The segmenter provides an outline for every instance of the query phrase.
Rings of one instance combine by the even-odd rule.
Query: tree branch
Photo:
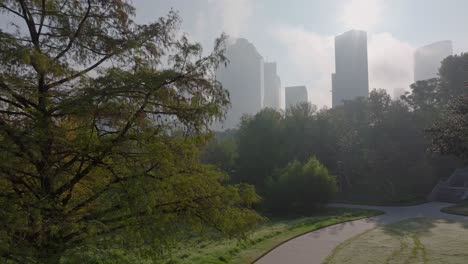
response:
[[[24,0],[18,0],[20,4],[23,14],[24,14],[23,18],[28,26],[29,32],[33,43],[38,50],[40,50],[39,44],[39,40],[38,35],[36,30],[35,25],[34,19],[30,12],[26,3]]]
[[[13,91],[8,85],[1,81],[0,82],[0,87],[4,89],[6,91],[12,96],[20,103],[26,107],[30,107],[31,106],[37,109],[38,107],[38,105],[29,100]]]
[[[10,111],[6,110],[0,110],[0,114],[14,115],[18,116],[18,115],[27,117],[32,119],[33,117],[27,113],[25,112]]]
[[[176,76],[172,79],[164,82],[159,86],[147,93],[142,104],[133,114],[129,119],[126,124],[122,129],[117,137],[111,140],[111,142],[107,148],[101,152],[101,155],[93,160],[85,169],[79,172],[69,181],[65,183],[57,189],[54,193],[54,195],[61,195],[67,190],[71,188],[76,184],[90,172],[99,164],[100,164],[105,157],[114,147],[120,140],[122,140],[130,129],[138,117],[138,114],[144,111],[149,102],[151,95],[157,90],[165,86],[176,82],[186,76],[188,73],[182,74]]]
[[[18,136],[16,132],[10,128],[8,124],[2,119],[0,119],[0,127],[13,142],[14,144],[18,146],[21,152],[26,153],[30,160],[30,161],[34,163],[34,157],[32,153],[30,151],[24,144],[22,141],[20,136]]]
[[[10,8],[3,4],[0,4],[0,8],[3,8],[16,15],[24,19],[25,19],[25,16],[22,14]]]
[[[40,23],[38,31],[38,35],[40,36],[44,23],[46,11],[46,0],[42,0],[42,5],[41,16]]]
[[[15,102],[5,98],[1,97],[0,96],[0,101],[2,101],[6,103],[14,106],[21,109],[25,109],[23,108],[25,107]]]
[[[102,58],[97,62],[91,66],[81,71],[70,76],[60,80],[46,85],[47,89],[52,88],[54,87],[70,81],[83,75],[89,72],[97,67],[105,61],[114,55],[115,54],[108,54]]]
[[[89,17],[92,5],[91,4],[91,0],[87,0],[88,6],[84,16],[83,17],[80,22],[77,29],[73,35],[70,39],[66,48],[62,51],[54,58],[54,62],[58,61],[58,60],[68,52],[73,45],[74,42],[80,34],[84,24],[88,17]]]
[[[6,178],[7,179],[14,185],[20,184],[21,185],[27,188],[26,189],[37,198],[38,198],[39,200],[40,196],[38,192],[36,192],[37,188],[34,188],[24,181],[23,179],[9,173],[3,168],[0,167],[0,172],[2,172],[8,175]]]

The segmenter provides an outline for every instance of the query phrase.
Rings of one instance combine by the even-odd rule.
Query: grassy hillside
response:
[[[176,264],[200,263],[207,264],[232,263],[237,264],[251,263],[258,258],[272,249],[284,242],[299,235],[321,228],[343,222],[364,218],[381,214],[382,212],[371,210],[334,208],[328,208],[313,216],[309,217],[305,217],[282,219],[273,219],[261,226],[249,235],[247,239],[243,240],[228,239],[218,240],[212,240],[204,242],[200,241],[196,241],[189,248],[181,249],[178,253],[173,255],[172,259],[167,263]]]

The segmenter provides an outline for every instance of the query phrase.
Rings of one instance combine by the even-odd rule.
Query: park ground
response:
[[[331,206],[354,208],[379,210],[385,212],[385,214],[365,219],[357,220],[328,227],[305,234],[289,241],[276,248],[264,256],[255,263],[260,264],[275,264],[290,263],[301,264],[322,263],[326,260],[328,256],[336,254],[336,250],[343,247],[343,241],[346,246],[349,240],[353,243],[355,238],[370,230],[383,227],[411,219],[444,219],[463,222],[468,224],[468,217],[443,213],[440,209],[454,205],[446,203],[433,202],[410,206],[380,206],[335,204]],[[458,245],[466,247],[467,241],[457,240],[458,236],[453,236],[454,232],[447,231],[448,236],[439,238],[444,242],[452,237],[452,242]],[[380,255],[377,261],[373,260],[354,263],[384,263],[388,256]],[[360,249],[368,254],[377,254],[378,250],[374,252],[372,247],[364,246]],[[407,239],[394,234],[394,239],[400,239],[404,240]],[[425,247],[425,240],[421,244],[415,242],[415,245]],[[385,246],[378,243],[374,243],[376,247]],[[464,228],[467,226],[461,226],[453,225],[453,227]],[[434,235],[431,239],[437,240],[438,235]],[[328,261],[336,261],[332,258],[328,257]],[[329,263],[349,263],[337,261]],[[367,259],[364,254],[360,260]],[[386,243],[384,237],[382,237],[382,243]],[[345,257],[351,257],[353,251],[349,251],[350,256]],[[420,263],[410,261],[408,263]],[[392,262],[395,263],[406,263],[404,262]],[[419,228],[416,224],[414,228]],[[415,234],[419,234],[416,229]],[[450,262],[440,262],[443,263],[452,263]]]
[[[467,263],[468,255],[467,244],[468,246],[468,222],[463,222],[443,219],[423,218],[413,218],[373,229],[369,230],[346,241],[338,246],[327,259],[324,263],[329,264],[347,263],[351,264],[358,263],[386,263],[390,264],[397,263],[422,263],[427,264],[444,263],[463,264]]]
[[[271,219],[254,230],[244,239],[216,239],[195,241],[185,249],[179,249],[168,263],[173,264],[200,263],[214,264],[231,263],[235,264],[254,263],[274,263],[271,259],[281,262],[283,256],[294,261],[312,263],[321,263],[325,260],[327,264],[344,263],[429,263],[466,263],[468,256],[466,249],[468,242],[468,218],[456,215],[468,215],[468,204],[455,205],[440,203],[429,203],[412,206],[364,206],[345,204],[336,204],[319,212],[310,217],[300,217],[294,216],[282,219]],[[316,259],[300,253],[301,249],[312,255],[321,256]],[[316,255],[317,242],[326,246]],[[328,245],[327,234],[334,240],[332,244]]]
[[[285,219],[272,219],[261,225],[247,236],[247,238],[242,240],[234,239],[210,240],[206,241],[196,241],[186,249],[180,249],[172,258],[168,263],[173,264],[199,263],[208,264],[228,263],[239,264],[251,263],[284,242],[300,235],[325,227],[341,223],[374,216],[382,214],[381,211],[365,209],[343,208],[326,208],[310,217],[292,217]]]

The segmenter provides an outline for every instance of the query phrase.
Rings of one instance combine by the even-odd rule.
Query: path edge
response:
[[[294,239],[306,234],[310,233],[332,226],[351,222],[365,219],[369,219],[386,214],[386,212],[379,210],[372,209],[368,209],[366,210],[371,210],[379,212],[381,212],[377,214],[372,216],[363,217],[351,220],[348,220],[341,222],[338,223],[325,225],[319,228],[309,231],[304,232],[296,235],[286,240],[279,243],[267,251],[263,253],[250,262],[249,263],[249,264],[253,264],[265,256],[272,251],[284,244]],[[335,207],[338,208],[340,207]]]

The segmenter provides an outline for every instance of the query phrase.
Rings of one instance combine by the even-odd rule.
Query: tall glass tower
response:
[[[360,97],[367,97],[369,92],[367,43],[367,34],[365,31],[355,30],[351,30],[335,37],[335,73],[332,74],[332,106],[334,107],[343,103],[343,100],[351,100]]]

